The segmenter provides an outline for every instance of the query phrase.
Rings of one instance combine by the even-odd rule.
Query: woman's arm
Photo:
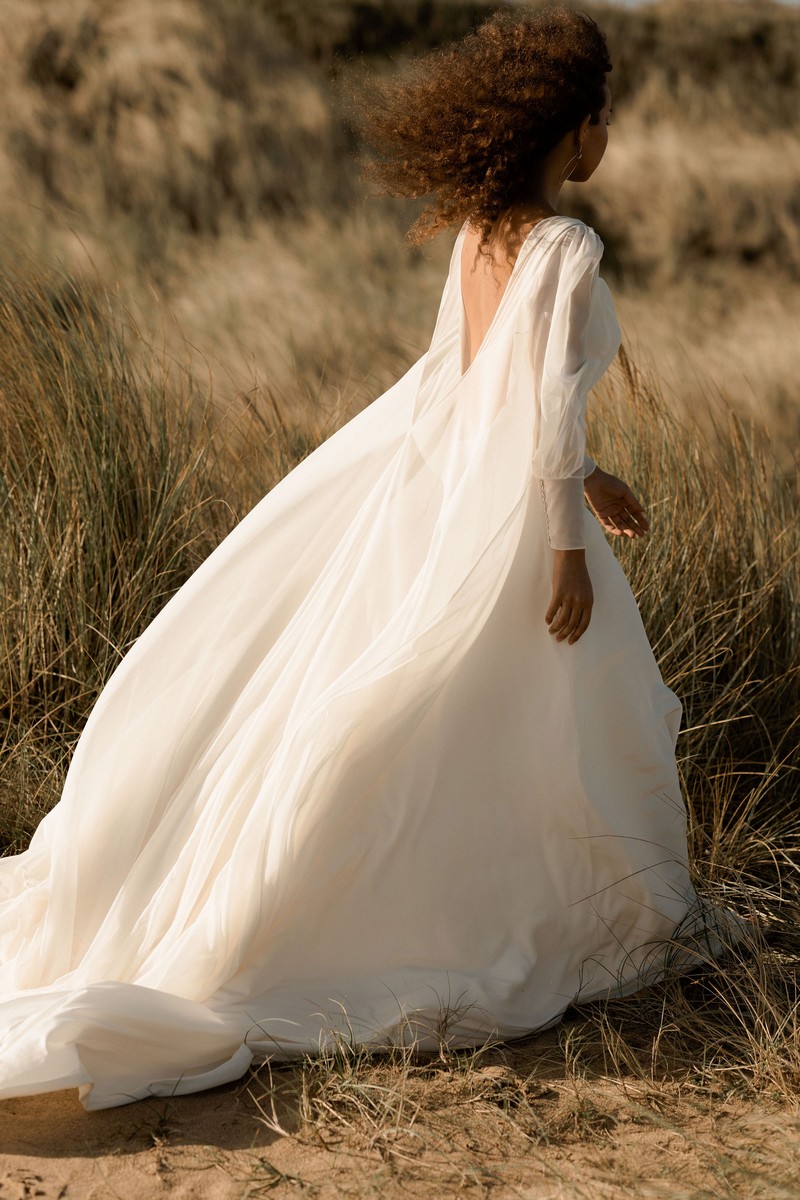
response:
[[[539,436],[533,459],[533,475],[539,479],[549,545],[554,549],[551,600],[544,618],[557,640],[577,641],[589,626],[594,594],[585,561],[584,504],[584,478],[597,472],[594,463],[585,451],[585,410],[588,387],[586,337],[592,290],[603,248],[602,240],[589,226],[574,229],[554,256],[554,291],[548,305],[550,318],[540,386]]]
[[[545,616],[551,632],[559,642],[567,638],[572,645],[588,629],[593,601],[593,592],[583,549],[556,549],[554,556],[552,599]],[[583,480],[583,487],[593,509],[604,528],[617,535],[632,537],[643,536],[650,528],[642,506],[630,488],[623,481],[598,467],[587,455],[585,459],[586,473]]]

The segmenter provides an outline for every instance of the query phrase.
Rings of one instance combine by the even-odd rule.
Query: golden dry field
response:
[[[2,186],[0,212],[6,257],[29,248],[39,261],[61,263],[88,286],[116,288],[148,332],[158,335],[182,362],[188,354],[202,378],[209,367],[221,398],[261,380],[287,395],[347,392],[360,405],[374,396],[425,349],[449,251],[445,236],[412,254],[402,240],[412,215],[405,203],[368,197],[358,179],[354,135],[343,119],[339,81],[364,63],[389,71],[410,52],[463,32],[490,6],[452,0],[354,4],[316,0],[300,9],[289,0],[140,0],[126,5],[87,0],[3,0]],[[615,290],[627,345],[639,360],[655,365],[670,399],[702,412],[712,394],[755,416],[796,429],[800,257],[797,124],[800,11],[774,3],[688,0],[631,11],[589,4],[609,34],[615,115],[608,152],[589,185],[566,184],[563,208],[593,223],[607,244],[603,270]]]
[[[581,1006],[545,1035],[473,1051],[370,1059],[351,1047],[199,1095],[86,1114],[73,1091],[0,1102],[0,1198],[347,1196],[585,1199],[627,1197],[796,1199],[800,1192],[800,745],[800,590],[797,445],[800,432],[800,9],[764,0],[682,0],[629,9],[585,2],[609,35],[614,113],[607,155],[589,184],[566,184],[562,207],[598,229],[623,334],[622,351],[589,403],[590,452],[646,501],[653,532],[640,543],[616,545],[665,679],[685,703],[678,753],[689,811],[697,889],[761,923],[725,960],[619,1000]],[[69,756],[103,681],[155,613],[254,502],[331,431],[390,385],[426,349],[452,244],[449,234],[414,250],[403,241],[415,206],[367,194],[358,174],[361,147],[345,113],[342,83],[361,70],[395,71],[407,55],[460,35],[496,5],[440,0],[0,0],[0,589],[0,849],[18,853],[58,796]]]

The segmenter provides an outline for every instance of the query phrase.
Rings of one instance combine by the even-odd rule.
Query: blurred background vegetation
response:
[[[359,145],[345,117],[339,80],[358,70],[394,71],[410,54],[459,36],[499,5],[451,0],[161,0],[103,4],[97,0],[5,0],[2,58],[0,230],[8,258],[27,248],[41,261],[63,264],[73,278],[117,290],[146,332],[161,337],[174,357],[211,367],[218,396],[227,400],[261,380],[288,400],[342,396],[358,407],[385,387],[426,348],[450,246],[444,236],[413,253],[402,238],[414,214],[408,203],[368,197],[358,178]],[[563,209],[595,225],[607,245],[603,270],[615,291],[627,349],[654,365],[673,402],[703,412],[715,396],[766,422],[780,421],[782,449],[798,433],[800,230],[800,161],[796,126],[800,103],[800,10],[764,0],[693,0],[627,8],[585,3],[606,31],[612,57],[613,124],[607,156],[588,185],[566,184]]]
[[[415,205],[366,195],[358,171],[362,149],[346,115],[340,83],[361,71],[395,72],[407,56],[462,34],[499,5],[441,0],[4,0],[0,36],[0,700],[0,852],[20,851],[59,794],[70,755],[99,690],[131,642],[239,518],[307,452],[401,375],[427,348],[453,241],[444,235],[415,250],[404,241]],[[800,380],[800,10],[764,0],[672,0],[628,9],[584,1],[609,37],[614,115],[607,154],[589,185],[566,184],[562,208],[595,226],[606,246],[602,269],[616,297],[623,348],[589,404],[590,448],[602,465],[627,479],[647,503],[653,532],[639,543],[615,542],[666,681],[685,703],[678,752],[690,817],[692,863],[698,890],[766,920],[769,941],[731,961],[726,971],[613,1005],[565,1035],[568,1075],[602,1046],[603,1069],[651,1077],[665,1063],[680,1066],[712,1099],[735,1087],[789,1099],[800,1081],[800,807],[800,562],[797,454]]]

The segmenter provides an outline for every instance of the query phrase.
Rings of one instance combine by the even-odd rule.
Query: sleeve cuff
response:
[[[541,495],[544,508],[548,543],[554,549],[585,549],[584,526],[585,507],[582,476],[575,476],[562,479],[540,479]]]

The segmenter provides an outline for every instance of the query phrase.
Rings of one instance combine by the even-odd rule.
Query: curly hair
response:
[[[560,6],[523,11],[497,11],[464,38],[417,58],[406,71],[390,79],[368,79],[351,97],[351,106],[362,135],[376,154],[363,166],[363,174],[386,193],[412,198],[433,197],[407,232],[411,244],[420,244],[446,227],[466,220],[481,232],[481,248],[486,244],[497,220],[508,208],[529,198],[532,162],[544,156],[588,114],[595,125],[605,102],[604,80],[612,68],[604,35],[589,14]]]

